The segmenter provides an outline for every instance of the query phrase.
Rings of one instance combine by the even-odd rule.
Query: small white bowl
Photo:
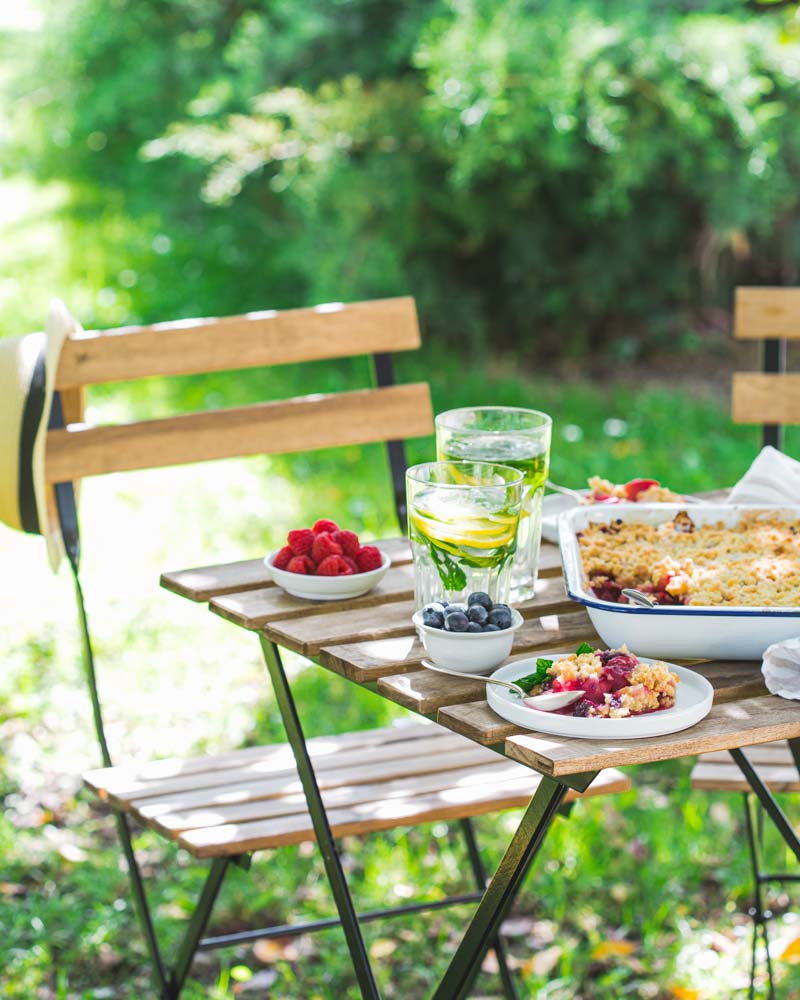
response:
[[[276,567],[272,564],[278,550],[264,557],[264,563],[273,581],[292,596],[312,601],[328,601],[343,600],[360,596],[368,592],[382,580],[391,565],[391,558],[382,552],[383,563],[378,569],[361,573],[337,577],[309,575],[290,572]]]
[[[413,615],[412,620],[428,655],[435,665],[450,669],[477,674],[499,666],[510,654],[516,630],[523,624],[523,618],[517,610],[511,609],[512,625],[507,629],[483,633],[451,632],[423,625],[421,609]]]

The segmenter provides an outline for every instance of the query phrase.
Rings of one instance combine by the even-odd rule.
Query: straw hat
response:
[[[81,331],[80,324],[73,318],[60,300],[55,299],[50,303],[45,331],[14,338],[0,338],[0,487],[0,520],[12,528],[45,536],[51,568],[57,569],[64,552],[52,487],[47,484],[45,474],[45,448],[56,372],[63,342],[69,336]]]

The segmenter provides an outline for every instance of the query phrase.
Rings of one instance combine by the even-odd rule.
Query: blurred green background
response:
[[[617,479],[650,474],[685,492],[730,484],[743,474],[758,449],[758,430],[730,424],[727,390],[731,368],[756,356],[732,348],[728,325],[734,284],[796,284],[800,247],[800,28],[794,3],[559,0],[337,0],[299,4],[279,0],[14,0],[0,5],[0,336],[41,328],[50,296],[60,295],[86,328],[403,294],[417,298],[426,343],[421,353],[397,359],[400,377],[430,380],[436,410],[482,402],[535,406],[554,414],[553,478],[575,487],[595,472]],[[111,476],[83,485],[84,571],[112,746],[119,755],[162,756],[281,737],[255,641],[157,588],[163,569],[263,554],[292,527],[328,515],[372,538],[396,532],[384,459],[378,448],[348,450]],[[96,765],[68,577],[48,575],[40,541],[0,529],[0,797],[0,993],[11,998],[136,998],[150,996],[146,963],[120,869],[111,820],[93,811],[75,776]],[[612,801],[578,804],[572,822],[559,825],[507,928],[522,995],[552,1000],[746,997],[751,889],[738,800],[688,790],[689,761],[634,771],[635,790]],[[358,361],[119,385],[90,393],[88,417],[96,423],[365,385],[368,367]],[[188,997],[351,997],[356,991],[341,936],[335,933],[204,957],[195,967]],[[465,887],[464,861],[443,825],[345,842],[345,860],[362,908]],[[219,927],[332,913],[320,866],[312,847],[265,855],[223,895]],[[402,1000],[428,996],[470,914],[463,909],[366,929],[384,994]],[[310,733],[374,726],[401,712],[293,657],[291,667]],[[138,841],[154,884],[158,920],[169,933],[188,913],[203,870],[146,833]],[[800,991],[798,969],[784,956],[799,932],[788,894],[775,896],[775,958],[784,996]],[[479,821],[488,867],[495,865],[518,815]],[[481,996],[500,995],[490,962],[477,985]],[[414,460],[431,456],[431,441],[416,441],[409,452]]]

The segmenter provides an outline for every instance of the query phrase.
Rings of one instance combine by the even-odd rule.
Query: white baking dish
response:
[[[590,524],[610,523],[618,518],[630,522],[656,525],[671,519],[687,506],[679,504],[621,504],[607,507],[600,506],[578,507],[562,515],[559,521],[559,543],[567,590],[570,598],[585,605],[595,629],[609,647],[617,647],[625,643],[636,654],[661,658],[761,659],[764,651],[770,644],[800,635],[800,607],[688,606],[662,606],[651,609],[601,600],[589,589],[584,573],[577,533]],[[782,507],[703,504],[692,506],[688,511],[696,525],[721,522],[725,526],[735,526],[744,512],[753,510],[778,511],[789,520],[800,522],[800,507]]]

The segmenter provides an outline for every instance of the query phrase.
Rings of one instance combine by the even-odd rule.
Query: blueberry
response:
[[[501,607],[497,606],[488,615],[488,622],[495,625],[501,630],[510,628],[512,624],[512,617],[510,609],[506,606]]]
[[[489,632],[500,631],[499,627],[496,624],[490,623],[483,626],[482,629],[483,632]]]
[[[437,602],[441,607],[445,608],[449,607],[449,603],[447,600],[441,599]]]
[[[471,622],[476,623],[481,626],[487,623],[488,617],[488,612],[481,604],[472,604],[467,611],[467,617]]]
[[[469,633],[481,633],[483,630],[480,624],[470,620],[466,631]]]
[[[434,603],[424,607],[422,611],[422,619],[425,626],[441,629],[444,627],[444,610],[439,603]]]
[[[483,607],[487,612],[491,611],[493,606],[491,599],[487,593],[483,592],[474,592],[468,596],[468,606],[478,605]]]
[[[445,618],[445,630],[453,632],[466,632],[469,626],[469,622],[465,614],[460,611],[449,611]]]
[[[496,603],[491,610],[507,610],[510,614],[511,609],[509,605],[504,603]]]
[[[467,610],[468,610],[466,605],[458,603],[454,603],[447,606],[447,613],[454,612],[460,612],[466,614]]]

